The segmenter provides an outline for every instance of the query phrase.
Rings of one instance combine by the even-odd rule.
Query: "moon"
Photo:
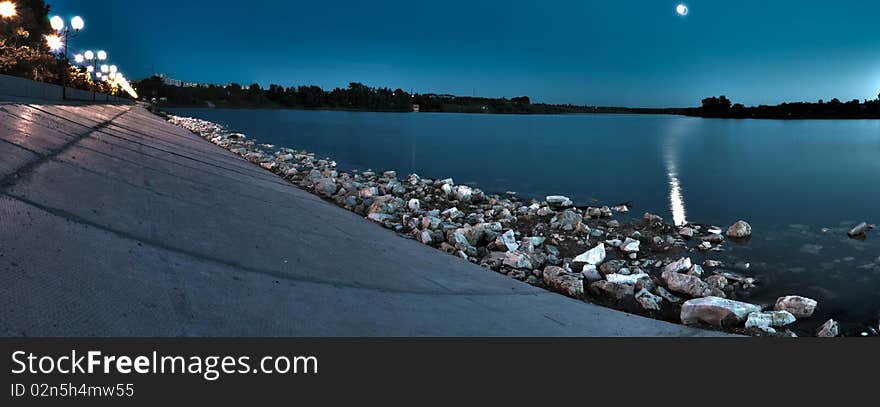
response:
[[[681,16],[685,16],[688,14],[689,10],[687,6],[683,4],[678,4],[676,8],[676,12]]]

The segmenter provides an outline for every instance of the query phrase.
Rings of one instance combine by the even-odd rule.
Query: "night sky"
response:
[[[72,49],[104,48],[129,78],[141,78],[158,71],[182,80],[208,83],[315,84],[329,89],[353,81],[414,91],[495,97],[529,95],[533,101],[598,105],[655,106],[694,106],[705,96],[725,94],[736,102],[751,104],[838,98],[874,99],[880,91],[880,36],[877,31],[880,1],[750,0],[688,0],[689,14],[683,17],[675,12],[680,1],[652,0],[558,1],[510,0],[452,0],[436,1],[344,0],[302,1],[154,0],[148,1],[48,0],[55,13],[68,17],[78,14],[85,18],[86,28],[72,44]]]

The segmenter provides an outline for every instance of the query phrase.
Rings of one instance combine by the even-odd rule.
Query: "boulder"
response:
[[[368,214],[378,213],[383,214],[393,214],[403,206],[403,200],[389,195],[385,195],[374,198],[373,202],[367,211]]]
[[[504,263],[507,254],[504,252],[500,252],[494,251],[490,252],[480,260],[480,265],[486,267],[492,268],[494,269],[500,267]]]
[[[432,216],[426,216],[422,218],[421,225],[422,229],[431,230],[435,230],[439,228],[442,222],[442,219]]]
[[[465,203],[470,201],[474,193],[474,191],[471,187],[463,185],[458,186],[454,187],[452,193],[455,199],[459,200],[460,202]]]
[[[509,230],[497,238],[495,244],[497,248],[501,249],[505,249],[508,251],[515,251],[519,248],[519,244],[516,241],[515,234],[513,230]]]
[[[520,269],[532,269],[533,267],[531,260],[526,254],[520,252],[512,251],[507,253],[502,264],[511,268]]]
[[[460,218],[465,216],[464,212],[460,211],[457,207],[452,207],[442,212],[442,215],[447,218],[452,220]],[[446,185],[448,184],[443,184]]]
[[[862,222],[850,229],[848,232],[848,236],[852,238],[860,237],[865,235],[866,230],[868,229],[868,225],[866,222]]]
[[[787,311],[769,311],[765,312],[754,312],[749,314],[745,326],[747,328],[752,328],[759,329],[765,332],[772,333],[776,333],[775,328],[782,327],[795,322],[796,320],[795,316]]]
[[[572,210],[568,209],[558,214],[552,219],[550,224],[552,228],[561,229],[567,231],[578,231],[582,229],[582,217]]]
[[[648,290],[643,288],[634,295],[636,300],[644,309],[654,311],[659,311],[661,308],[660,304],[661,304],[663,300],[662,297],[652,294]]]
[[[788,311],[796,317],[799,318],[807,318],[812,316],[818,303],[817,301],[809,298],[798,296],[785,296],[778,299],[775,305],[774,309],[778,311]]]
[[[321,178],[316,180],[314,184],[315,190],[318,193],[326,197],[332,197],[337,191],[337,185],[334,179],[330,178]]]
[[[728,284],[728,280],[724,277],[720,275],[712,275],[705,279],[706,283],[712,288],[717,288],[715,289],[723,290]]]
[[[605,276],[606,280],[612,283],[623,284],[628,284],[635,285],[639,279],[645,278],[649,278],[648,274],[642,273],[637,274],[626,275],[620,274],[609,274]]]
[[[542,276],[544,283],[554,291],[572,297],[581,297],[584,293],[584,289],[583,280],[575,274],[569,273],[564,268],[553,266],[549,266],[544,269]]]
[[[684,227],[679,230],[679,235],[686,238],[692,238],[695,234],[695,232],[693,228],[688,227]]]
[[[422,230],[424,231],[416,231],[415,233],[415,237],[417,241],[424,244],[429,245],[433,243],[433,239],[430,232],[426,231]]]
[[[564,208],[573,206],[573,201],[564,196],[554,195],[552,196],[547,196],[545,199],[548,204],[552,207],[559,208]]]
[[[682,258],[669,264],[663,268],[662,272],[665,273],[669,272],[672,273],[682,273],[688,271],[692,267],[692,263],[690,258]]]
[[[665,271],[662,275],[663,280],[665,280],[667,287],[671,290],[678,293],[687,295],[691,297],[704,297],[709,296],[712,292],[712,288],[698,277],[691,275],[674,272]]]
[[[634,295],[634,285],[613,283],[605,280],[601,280],[595,282],[590,285],[591,292],[595,295],[606,300],[619,301],[627,297]]]
[[[737,326],[745,322],[749,314],[761,311],[761,307],[756,305],[722,298],[716,297],[705,297],[687,301],[682,306],[680,315],[682,323],[690,325],[694,324],[703,323],[720,327],[726,327]]]
[[[599,265],[604,261],[606,257],[606,253],[604,244],[599,243],[596,247],[574,258],[573,262],[588,263],[586,264]]]
[[[587,283],[592,283],[596,281],[602,280],[602,275],[598,271],[596,266],[591,264],[585,264],[582,269],[581,273]]]
[[[819,329],[817,333],[817,337],[825,337],[823,338],[831,337],[835,337],[839,336],[839,323],[833,319],[830,319],[824,323]]]
[[[726,235],[731,238],[745,238],[751,236],[752,232],[751,227],[748,223],[742,220],[739,220],[727,229]]]
[[[663,219],[659,216],[654,214],[648,213],[644,213],[642,220],[642,225],[646,227],[655,227],[663,225]]]

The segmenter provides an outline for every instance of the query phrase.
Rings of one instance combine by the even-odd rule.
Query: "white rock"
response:
[[[573,206],[573,203],[568,197],[556,195],[551,196],[547,196],[545,199],[546,202],[552,206],[563,207],[568,207]]]
[[[473,189],[469,187],[464,185],[459,185],[461,186],[456,186],[453,190],[453,196],[458,200],[462,202],[466,202],[470,200],[473,194]]]
[[[778,311],[788,311],[796,317],[799,318],[807,318],[812,316],[818,303],[817,301],[809,298],[798,296],[785,296],[778,299],[775,305],[774,309]]]
[[[602,276],[597,269],[596,265],[589,264],[585,264],[582,269],[581,275],[582,274],[586,283],[590,283],[598,281],[602,279]]]
[[[704,272],[703,268],[699,265],[694,264],[693,266],[689,269],[687,274],[692,275],[698,277],[702,277],[702,276]]]
[[[620,246],[620,250],[626,253],[635,253],[639,252],[640,241],[633,239],[628,237]]]
[[[690,258],[682,258],[669,264],[663,268],[662,272],[682,273],[688,271],[692,267],[692,263]]]
[[[456,207],[452,207],[442,212],[442,215],[450,219],[455,219],[466,216],[465,215],[465,214]]]
[[[795,316],[786,311],[768,311],[766,312],[754,312],[749,314],[745,326],[747,328],[754,328],[762,330],[769,333],[776,333],[775,328],[782,327],[795,322],[796,320]]]
[[[595,265],[599,265],[604,261],[606,257],[606,253],[604,244],[600,243],[594,248],[576,257],[573,261]]]
[[[742,324],[752,312],[761,312],[761,307],[756,305],[717,297],[707,297],[689,300],[682,305],[681,314],[682,323],[689,324],[705,323],[711,325],[722,327],[727,326],[736,326]]]
[[[408,201],[408,207],[411,211],[416,212],[420,210],[420,206],[421,204],[419,200],[414,198]]]
[[[830,319],[824,323],[820,328],[817,334],[817,337],[835,337],[839,336],[839,323],[833,319]]]
[[[516,251],[520,245],[516,241],[515,234],[513,230],[509,230],[497,238],[499,239],[497,243],[501,243],[508,251]]]
[[[619,274],[608,274],[605,278],[608,282],[619,284],[630,284],[635,285],[638,280],[642,278],[648,278],[649,276],[644,273],[640,273],[636,274],[627,275]]]
[[[452,195],[453,193],[453,187],[448,184],[444,184],[441,186],[441,190],[448,196]]]

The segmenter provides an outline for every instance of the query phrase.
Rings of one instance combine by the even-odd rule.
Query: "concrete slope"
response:
[[[8,103],[0,107],[0,336],[689,336],[718,334],[634,316],[566,298],[519,282],[408,240],[320,199],[182,129],[172,126],[138,106],[100,105],[47,105]]]

